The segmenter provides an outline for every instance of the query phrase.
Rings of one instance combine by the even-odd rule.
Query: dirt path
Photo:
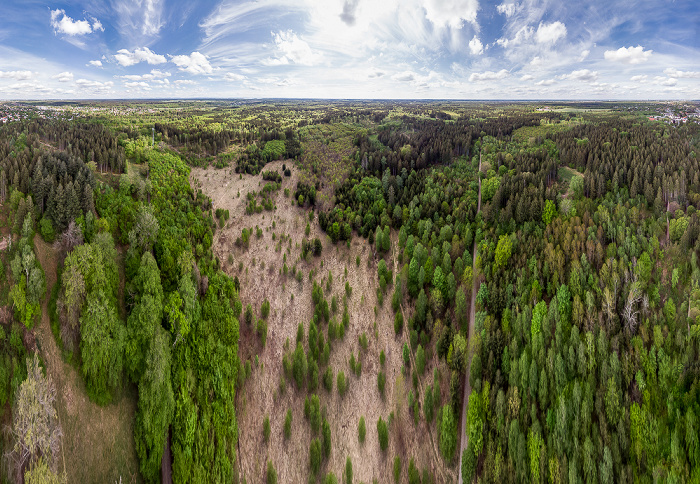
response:
[[[468,435],[466,431],[467,410],[468,400],[471,392],[470,379],[470,372],[473,344],[475,316],[475,308],[476,286],[477,278],[475,273],[473,273],[473,282],[471,296],[470,315],[468,335],[469,353],[465,379],[462,411],[461,440],[461,445],[459,458],[458,479],[459,484],[463,484],[462,474],[461,470],[462,466],[462,455],[468,444]],[[480,211],[481,205],[481,180],[479,176],[478,180],[479,184],[478,202],[477,215]],[[475,239],[473,249],[473,261],[472,268],[475,268],[477,249],[477,243]],[[480,152],[479,173],[481,168],[481,154]]]
[[[57,406],[59,418],[63,431],[61,450],[61,464],[67,473],[68,482],[126,482],[141,482],[133,436],[133,423],[135,412],[135,391],[130,387],[113,403],[104,407],[99,406],[88,399],[82,377],[76,368],[64,360],[51,329],[48,306],[52,289],[57,280],[57,252],[37,235],[34,240],[37,256],[45,274],[47,291],[42,303],[42,315],[40,323],[34,328],[36,341],[48,373],[53,380],[57,390]]]

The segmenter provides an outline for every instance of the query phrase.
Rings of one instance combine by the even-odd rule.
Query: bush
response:
[[[40,234],[44,241],[48,243],[54,242],[55,238],[55,232],[51,220],[47,217],[43,217],[39,223],[39,230]]]
[[[424,374],[426,363],[426,357],[422,345],[419,344],[416,353],[416,368],[419,374],[422,375]]]
[[[309,453],[310,463],[310,468],[313,475],[316,475],[320,469],[322,454],[321,442],[317,437],[311,441]]]
[[[397,455],[394,460],[393,466],[393,470],[394,482],[397,484],[399,484],[401,475],[401,460],[399,456]]]
[[[388,428],[386,422],[380,417],[377,422],[377,428],[379,444],[382,451],[386,451],[388,447]]]
[[[269,460],[268,459],[267,466],[267,470],[266,483],[269,484],[277,484],[277,473],[271,461]]]
[[[333,380],[333,372],[332,367],[328,366],[325,371],[323,377],[323,383],[324,387],[328,392],[332,392]]]
[[[287,440],[291,437],[291,433],[292,415],[291,409],[288,409],[286,414],[284,426],[284,436]]]
[[[338,480],[334,473],[332,472],[328,472],[325,477],[323,481],[324,484],[338,484]]]
[[[352,463],[350,457],[348,456],[346,460],[345,475],[345,481],[347,484],[351,484],[353,479],[353,472]]]
[[[267,319],[269,315],[270,309],[270,305],[269,300],[265,299],[262,304],[261,309],[261,315],[263,319]]]
[[[308,367],[307,359],[303,349],[302,344],[298,342],[294,353],[293,360],[293,374],[298,388],[302,387],[307,375]]]
[[[262,319],[259,319],[257,323],[257,332],[261,339],[263,349],[266,345],[266,341],[268,329],[267,323]]]
[[[330,456],[331,450],[331,430],[328,421],[324,418],[322,423],[323,451],[324,456],[327,460]]]
[[[381,396],[384,398],[384,395],[386,379],[384,372],[380,371],[377,376],[377,386]]]
[[[246,307],[244,315],[244,317],[246,324],[250,326],[252,324],[254,316],[253,314],[253,310],[251,305],[249,302]]]
[[[395,319],[394,324],[395,334],[400,334],[403,328],[404,321],[402,312],[400,311],[395,314]]]
[[[410,458],[409,463],[408,474],[408,478],[409,484],[421,484],[421,477],[417,467],[413,458]],[[428,484],[428,481],[426,479],[425,484]],[[472,482],[470,481],[463,481],[466,482]]]
[[[268,443],[269,441],[271,431],[270,424],[270,420],[269,415],[265,416],[263,424],[263,435],[265,443]]]
[[[366,435],[366,429],[364,416],[361,416],[359,420],[358,429],[358,439],[360,443],[364,443]]]
[[[345,288],[345,292],[348,298],[351,297],[352,293],[352,289],[348,282],[346,280]]]
[[[337,382],[336,382],[339,394],[342,397],[344,397],[346,393],[347,389],[347,380],[345,376],[343,371],[339,371],[337,375]]]
[[[405,367],[408,368],[410,364],[410,350],[408,344],[409,343],[404,343],[402,353],[403,362]]]
[[[445,404],[442,409],[442,414],[439,445],[441,453],[445,461],[451,462],[456,448],[458,439],[457,426],[454,416],[453,410],[451,404]]]

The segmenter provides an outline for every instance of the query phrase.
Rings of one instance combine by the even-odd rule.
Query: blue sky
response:
[[[506,0],[294,0],[220,1],[168,0],[103,0],[60,2],[5,0],[0,25],[0,99],[267,97],[507,99],[700,99],[700,3],[695,0],[616,1]]]

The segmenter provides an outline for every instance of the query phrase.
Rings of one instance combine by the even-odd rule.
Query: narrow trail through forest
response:
[[[461,470],[462,466],[462,456],[464,451],[468,445],[468,435],[466,432],[466,423],[468,399],[471,392],[470,379],[470,372],[472,352],[472,346],[474,333],[476,284],[477,280],[476,273],[473,271],[473,279],[471,295],[470,314],[468,334],[468,358],[465,379],[461,422],[462,420],[460,437],[461,443],[460,452],[459,456],[458,479],[459,484],[463,484],[462,474]],[[478,180],[479,185],[477,215],[480,211],[481,205],[481,181],[479,175]],[[473,259],[472,268],[475,269],[476,258],[477,242],[475,239],[473,249]],[[481,165],[481,152],[480,154],[478,174],[480,173]]]

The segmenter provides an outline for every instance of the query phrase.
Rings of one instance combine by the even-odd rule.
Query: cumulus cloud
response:
[[[646,75],[635,75],[630,78],[631,81],[636,82],[640,82],[647,81],[645,80],[649,77]]]
[[[69,82],[73,80],[74,76],[72,72],[62,72],[58,74],[53,76],[52,75],[52,79],[56,79],[60,82]]]
[[[559,21],[557,21],[547,24],[541,22],[535,34],[535,41],[541,44],[554,43],[567,35],[567,30],[565,24]]]
[[[241,81],[246,79],[247,77],[241,74],[235,73],[226,73],[224,77],[225,80],[237,82]]]
[[[196,82],[192,80],[177,80],[173,82],[178,86],[187,85],[196,85]]]
[[[512,3],[504,3],[502,4],[501,4],[496,7],[498,12],[499,13],[504,15],[508,18],[514,15],[516,10],[516,4]]]
[[[103,82],[85,79],[79,79],[75,81],[76,86],[82,89],[91,90],[98,93],[105,93],[111,91],[115,83],[112,81]]]
[[[604,58],[607,60],[627,64],[637,64],[648,61],[654,51],[650,50],[644,50],[643,46],[638,45],[637,47],[622,47],[617,50],[609,50],[604,52]]]
[[[497,72],[490,71],[486,71],[482,73],[472,73],[469,78],[469,82],[489,81],[502,79],[510,75],[510,74],[505,68]]]
[[[58,9],[54,10],[51,10],[51,25],[53,28],[55,33],[59,33],[71,36],[89,34],[96,31],[105,31],[100,21],[96,19],[91,19],[92,23],[86,19],[80,20],[75,20],[66,14],[64,9]]]
[[[405,71],[393,75],[391,78],[396,81],[405,82],[410,82],[415,80],[415,76],[413,72],[409,71]]]
[[[534,79],[534,76],[527,74],[524,75],[520,77],[520,81],[529,81]]]
[[[279,56],[275,58],[269,58],[263,61],[264,65],[272,66],[294,64],[310,66],[316,62],[319,56],[313,52],[307,42],[299,38],[292,30],[282,31],[276,33],[271,33]]]
[[[148,88],[150,87],[148,83],[142,81],[138,81],[136,82],[126,82],[124,83],[125,87],[126,87],[130,89],[139,88]]]
[[[87,65],[90,66],[98,67],[102,67],[103,63],[99,60],[90,60]]]
[[[0,78],[13,79],[18,81],[27,80],[31,79],[33,75],[32,71],[26,70],[20,71],[0,71]]]
[[[670,86],[674,86],[676,85],[678,81],[676,78],[672,77],[655,76],[653,82],[653,84],[670,87]]]
[[[178,66],[181,71],[196,75],[203,74],[212,74],[213,69],[208,60],[207,57],[199,52],[193,52],[189,55],[183,55],[171,56],[171,61]]]
[[[161,64],[166,62],[165,56],[155,53],[145,46],[144,48],[138,48],[131,52],[126,49],[121,49],[115,54],[115,58],[120,65],[127,67],[143,62],[153,65]]]
[[[470,40],[468,44],[469,48],[470,51],[472,55],[481,55],[484,51],[483,45],[476,35],[475,35],[472,40]]]
[[[438,28],[448,27],[456,29],[461,29],[465,21],[470,23],[476,25],[477,12],[479,8],[478,0],[427,0],[424,5],[427,19],[431,21]]]
[[[372,71],[374,72],[370,72],[368,75],[369,78],[380,78],[384,76],[385,74],[384,72],[380,71]]]
[[[581,69],[573,71],[569,74],[558,76],[559,79],[563,79],[568,80],[586,82],[593,82],[597,81],[598,77],[598,71],[591,71],[588,69]]]
[[[146,74],[138,75],[124,75],[120,78],[133,81],[140,81],[147,80],[149,81],[161,78],[165,78],[171,76],[171,73],[162,71],[161,70],[153,69],[150,73]]]
[[[540,86],[549,86],[555,83],[557,81],[554,79],[548,79],[546,80],[541,80],[535,83],[535,85]]]
[[[585,60],[589,55],[590,54],[590,50],[587,49],[582,51],[578,59],[579,62],[581,62]]]
[[[343,10],[340,15],[340,19],[345,23],[350,26],[354,25],[356,21],[356,11],[359,1],[360,0],[345,0],[343,6]]]
[[[668,68],[662,72],[667,76],[673,78],[700,78],[700,71],[684,71],[678,70],[674,68]]]

